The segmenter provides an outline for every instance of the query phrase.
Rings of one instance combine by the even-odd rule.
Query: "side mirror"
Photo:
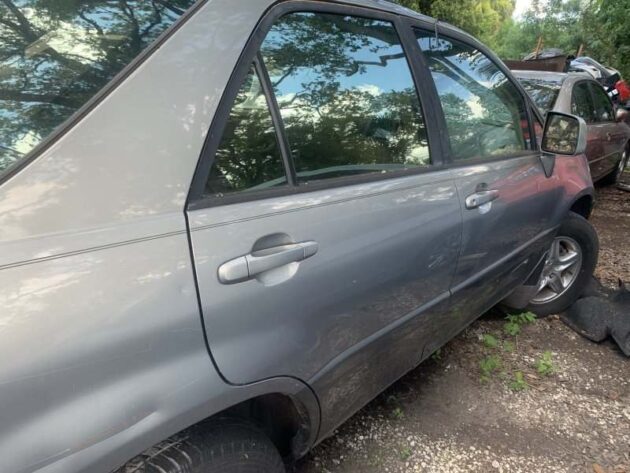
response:
[[[618,108],[616,112],[616,121],[619,122],[623,122],[627,119],[629,114],[628,111],[622,108]]]
[[[587,128],[586,123],[583,119],[576,116],[555,112],[549,112],[547,116],[542,141],[541,150],[547,153],[566,155],[578,155],[582,154],[586,151],[587,143]]]

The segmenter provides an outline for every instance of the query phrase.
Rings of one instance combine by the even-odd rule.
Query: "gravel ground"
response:
[[[517,337],[506,334],[504,315],[490,312],[422,365],[395,384],[346,423],[296,467],[296,473],[403,472],[447,473],[470,472],[559,472],[630,473],[630,363],[612,343],[594,344],[574,333],[555,316],[523,325]],[[593,221],[599,232],[602,248],[597,275],[605,285],[614,286],[619,278],[630,281],[630,194],[616,189],[600,189]],[[481,369],[482,363],[486,368],[485,377]]]

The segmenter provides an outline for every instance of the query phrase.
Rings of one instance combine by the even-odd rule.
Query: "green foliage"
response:
[[[412,456],[412,450],[408,447],[403,447],[401,450],[400,455],[402,460],[404,461],[408,459]]]
[[[510,0],[481,1],[465,0],[391,0],[403,5],[448,22],[467,31],[485,42],[503,59],[519,59],[535,50],[539,38],[543,38],[543,48],[558,48],[574,56],[582,45],[584,55],[590,56],[607,66],[618,69],[623,77],[630,78],[630,29],[627,21],[630,9],[630,0],[533,0],[530,8],[519,18],[513,19],[514,2]]]
[[[480,361],[480,365],[481,377],[482,381],[488,381],[494,373],[500,370],[502,364],[501,359],[495,355],[491,355],[486,357]]]
[[[555,370],[552,358],[552,353],[549,351],[545,351],[542,355],[536,362],[535,366],[537,371],[540,375],[547,376],[552,374]]]
[[[499,346],[499,342],[497,338],[491,334],[484,334],[483,337],[483,341],[484,345],[488,348],[492,348],[493,349],[498,347]]]
[[[511,336],[516,336],[520,334],[522,326],[536,322],[536,316],[530,312],[526,313],[518,314],[513,314],[506,317],[507,322],[504,326],[505,333]]]
[[[503,343],[503,350],[506,352],[510,353],[514,352],[515,348],[515,344],[508,340],[505,340]]]
[[[491,46],[495,45],[498,39],[498,35],[502,28],[503,23],[510,18],[514,10],[514,0],[392,0],[402,5],[454,25],[477,37]]]
[[[521,391],[525,390],[529,388],[529,386],[525,380],[524,377],[523,373],[520,371],[515,371],[513,380],[510,384],[510,388],[514,391]]]
[[[431,359],[435,361],[440,361],[442,358],[442,351],[441,349],[437,349],[431,356]]]
[[[403,410],[399,407],[396,407],[392,412],[392,417],[397,420],[399,420],[403,418],[404,416]]]

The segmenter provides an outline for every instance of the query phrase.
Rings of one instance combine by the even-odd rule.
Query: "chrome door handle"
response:
[[[470,210],[478,208],[497,199],[499,196],[499,190],[486,190],[477,192],[471,195],[466,198],[466,208]]]
[[[317,242],[311,241],[306,242],[279,246],[253,252],[245,256],[240,257],[227,262],[220,266],[218,270],[218,275],[219,281],[223,284],[233,284],[246,281],[251,279],[262,273],[293,263],[302,261],[315,255],[318,251],[319,247]]]

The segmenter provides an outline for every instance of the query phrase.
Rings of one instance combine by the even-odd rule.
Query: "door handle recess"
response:
[[[219,281],[223,284],[233,284],[246,281],[254,278],[259,274],[293,263],[302,261],[313,256],[318,252],[319,246],[317,242],[311,241],[306,242],[279,246],[253,252],[247,255],[236,258],[221,265],[218,270],[218,275]]]
[[[477,192],[471,195],[466,198],[466,208],[470,210],[478,208],[497,199],[499,196],[499,190],[486,190]]]

